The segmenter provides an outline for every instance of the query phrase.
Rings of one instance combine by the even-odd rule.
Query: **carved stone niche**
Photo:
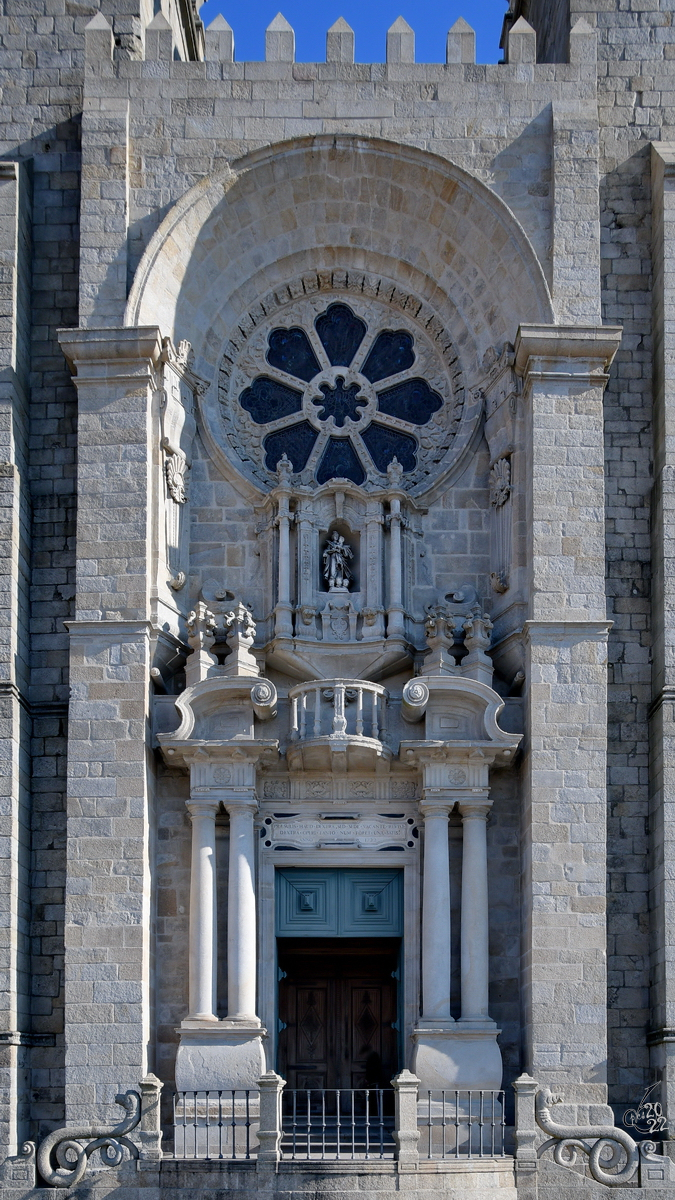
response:
[[[260,537],[266,540],[263,559],[274,564],[269,607],[275,612],[273,636],[265,649],[267,663],[302,680],[334,676],[376,679],[411,665],[411,630],[407,629],[405,582],[408,576],[406,557],[412,552],[401,532],[412,513],[422,511],[400,487],[394,464],[390,476],[391,487],[370,493],[347,480],[334,480],[317,489],[291,485],[287,464],[281,461],[277,471],[279,483],[266,500],[266,520],[260,527]]]

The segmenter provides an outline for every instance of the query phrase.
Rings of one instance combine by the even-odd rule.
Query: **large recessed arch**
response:
[[[467,386],[481,379],[484,352],[514,339],[520,322],[553,322],[552,304],[541,266],[524,231],[505,203],[484,184],[454,164],[425,151],[375,139],[323,136],[273,145],[251,153],[197,184],[174,206],[153,237],[139,265],[127,305],[125,324],[158,325],[164,335],[193,344],[195,371],[210,385],[214,384],[225,345],[244,334],[301,280],[328,272],[375,280],[388,289],[391,304],[416,305],[454,348]],[[214,400],[208,394],[203,401],[206,415]],[[218,448],[207,436],[212,452]]]

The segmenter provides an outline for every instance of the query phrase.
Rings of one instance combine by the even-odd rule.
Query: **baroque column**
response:
[[[187,805],[191,817],[192,831],[189,931],[189,1008],[188,1021],[216,1021],[216,952],[217,938],[216,897],[216,853],[215,820],[219,807],[219,800],[212,798],[190,800]]]
[[[451,964],[451,916],[448,829],[449,812],[454,800],[447,803],[420,803],[420,809],[424,816],[424,861],[422,919],[422,1015],[419,1026],[448,1026],[454,1023],[450,1013]]]
[[[461,935],[461,1024],[476,1026],[495,1026],[488,1016],[489,950],[488,865],[487,856],[487,819],[491,805],[486,795],[484,799],[477,800],[464,798],[458,805],[462,819],[463,844],[462,849]]]
[[[415,1048],[412,1066],[424,1089],[500,1089],[502,1078],[501,1054],[496,1040],[499,1031],[489,1017],[487,1006],[489,952],[486,821],[489,804],[489,769],[496,762],[506,766],[513,758],[521,737],[501,731],[496,719],[504,703],[483,680],[448,674],[429,675],[409,680],[403,690],[402,716],[412,724],[425,720],[424,740],[400,742],[401,761],[422,771],[421,811],[424,815],[423,935],[421,972],[423,993],[421,1018],[412,1033]],[[451,922],[448,841],[448,815],[456,804],[464,820],[461,929],[461,1019],[454,1022],[450,1009],[451,962],[450,926]],[[457,729],[457,743],[446,733],[448,729]],[[465,716],[470,710],[474,715],[470,729]]]
[[[257,803],[243,801],[226,805],[230,818],[230,833],[228,898],[228,1022],[261,1025],[256,1013],[256,905],[254,871],[254,816],[257,810]]]

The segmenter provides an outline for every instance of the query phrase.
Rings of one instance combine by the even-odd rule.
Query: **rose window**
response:
[[[446,342],[441,350],[424,329],[417,328],[409,317],[372,299],[316,296],[298,300],[264,322],[251,334],[243,351],[232,360],[225,356],[221,367],[219,396],[231,446],[256,477],[273,486],[277,465],[285,454],[299,483],[312,486],[342,477],[366,488],[386,485],[388,467],[395,459],[402,470],[402,486],[413,487],[427,481],[433,467],[446,455],[462,415],[463,391],[456,359]]]

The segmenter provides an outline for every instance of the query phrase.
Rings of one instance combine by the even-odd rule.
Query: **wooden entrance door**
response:
[[[290,1088],[344,1088],[387,1087],[398,1068],[397,1007],[398,939],[305,939],[278,939],[279,989],[279,1070]]]

